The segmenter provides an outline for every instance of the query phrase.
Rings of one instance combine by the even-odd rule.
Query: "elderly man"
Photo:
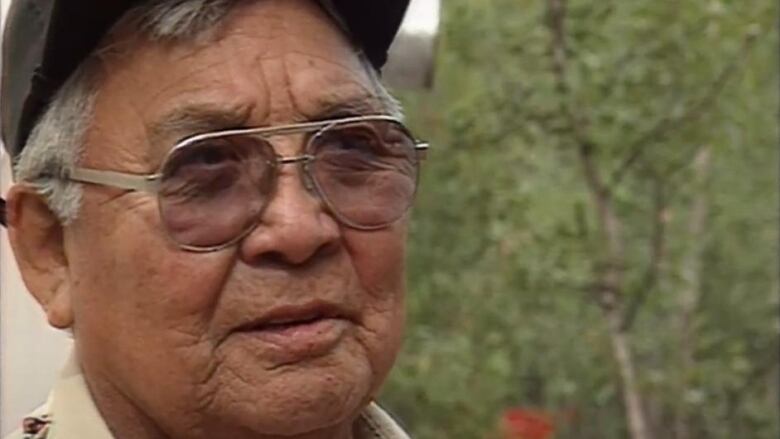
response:
[[[3,107],[4,139],[15,160],[15,184],[7,194],[7,220],[10,241],[24,280],[52,326],[73,331],[74,353],[45,406],[29,417],[14,438],[86,439],[229,438],[407,438],[398,425],[373,401],[399,350],[404,320],[404,258],[408,211],[415,193],[420,157],[426,145],[416,141],[399,120],[399,107],[380,84],[377,76],[407,1],[216,0],[111,1],[16,1],[6,31]]]

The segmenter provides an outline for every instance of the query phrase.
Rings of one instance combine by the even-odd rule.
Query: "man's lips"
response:
[[[300,305],[286,305],[273,308],[260,317],[239,326],[233,331],[233,335],[243,339],[258,341],[266,345],[275,360],[290,363],[325,354],[335,347],[355,320],[353,314],[336,305],[322,302],[312,302]]]
[[[354,313],[349,312],[346,308],[327,302],[311,302],[302,304],[278,306],[269,310],[258,318],[249,321],[237,327],[233,332],[260,331],[276,331],[297,326],[313,324],[320,320],[335,319],[354,320]]]

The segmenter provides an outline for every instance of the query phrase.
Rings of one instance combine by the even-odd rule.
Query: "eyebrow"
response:
[[[320,109],[309,119],[313,121],[324,120],[334,118],[366,115],[382,113],[382,106],[377,97],[370,95],[361,95],[349,98],[331,102],[326,99],[321,100],[317,105]]]
[[[189,136],[201,133],[228,129],[246,126],[254,106],[249,104],[233,105],[216,104],[211,102],[186,104],[170,111],[151,124],[149,130],[149,140],[152,145],[157,145],[164,142],[178,141]],[[382,113],[382,106],[377,97],[369,94],[363,94],[345,99],[333,100],[322,98],[314,105],[319,109],[307,117],[303,122],[310,121],[320,121],[329,119]]]
[[[199,133],[243,126],[249,118],[253,107],[247,104],[239,105],[228,105],[208,103],[187,104],[176,108],[166,113],[151,125],[149,129],[149,138],[152,144],[156,144],[161,141],[173,138],[179,140],[187,136]]]

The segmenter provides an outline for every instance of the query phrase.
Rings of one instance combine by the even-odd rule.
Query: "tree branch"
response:
[[[552,38],[550,48],[553,65],[552,65],[556,89],[561,98],[559,107],[570,127],[576,143],[581,146],[586,145],[587,148],[592,149],[592,142],[588,140],[583,115],[575,113],[573,109],[572,94],[567,78],[567,53],[568,49],[565,34],[566,5],[565,0],[548,0],[547,19]]]
[[[656,124],[630,144],[628,148],[628,153],[617,169],[613,172],[609,181],[611,186],[617,185],[622,179],[626,173],[641,157],[648,146],[665,138],[673,131],[698,118],[708,110],[739,66],[747,56],[751,47],[757,39],[755,34],[751,33],[744,38],[743,43],[738,51],[701,96],[693,101],[679,116],[668,115],[658,120]]]
[[[667,203],[663,178],[654,174],[653,183],[653,205],[652,218],[653,230],[650,242],[650,249],[651,259],[642,281],[639,289],[627,306],[621,326],[624,331],[629,331],[632,327],[639,311],[649,294],[656,286],[665,252]]]
[[[607,250],[607,262],[601,270],[600,279],[596,283],[602,287],[596,301],[605,309],[614,309],[619,300],[622,287],[622,265],[624,251],[620,233],[621,225],[613,209],[611,192],[599,172],[593,156],[597,148],[587,134],[586,119],[583,114],[575,112],[570,89],[567,79],[567,50],[565,25],[566,13],[566,0],[548,0],[547,23],[552,37],[550,49],[557,92],[561,95],[560,109],[572,133],[587,186],[596,208],[599,226],[605,237]]]

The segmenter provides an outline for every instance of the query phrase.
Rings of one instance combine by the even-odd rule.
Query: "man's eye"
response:
[[[376,142],[369,138],[364,137],[349,136],[351,137],[343,137],[335,140],[336,144],[335,145],[338,149],[356,151],[373,152],[376,148]]]
[[[185,173],[200,172],[211,172],[229,166],[236,166],[241,162],[241,158],[235,148],[231,148],[226,142],[213,139],[190,147],[183,150],[177,151],[166,165],[165,173],[168,175],[177,175]]]
[[[200,147],[190,152],[185,159],[182,160],[182,164],[190,166],[192,165],[215,166],[239,161],[237,156],[229,150],[218,145],[209,145]]]
[[[322,140],[326,148],[335,150],[346,151],[356,151],[374,153],[381,151],[382,146],[377,138],[372,133],[361,130],[349,130],[347,131],[334,133],[325,136]]]
[[[205,145],[198,145],[180,153],[166,165],[163,190],[167,194],[185,195],[189,197],[197,194],[201,195],[217,193],[231,186],[240,175],[241,159],[238,153],[231,148],[217,143]]]

